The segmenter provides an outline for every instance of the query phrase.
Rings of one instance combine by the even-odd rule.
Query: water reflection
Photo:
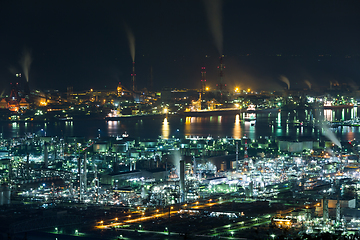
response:
[[[19,137],[19,123],[15,122],[12,123],[8,125],[12,126],[11,127],[11,131],[13,136]]]
[[[170,131],[169,129],[169,125],[167,117],[165,117],[162,125],[162,138],[167,139],[169,138]]]
[[[246,134],[248,138],[252,139],[256,139],[255,127],[256,121],[257,120],[254,120],[250,121],[245,121],[244,125],[244,129],[245,133]]]
[[[69,136],[73,136],[74,134],[74,132],[73,121],[66,121],[65,124],[65,135]]]
[[[119,135],[120,121],[108,121],[107,123],[107,127],[108,135],[111,136],[115,136]]]
[[[242,130],[240,124],[240,117],[238,113],[235,118],[235,121],[233,131],[233,138],[236,139],[240,139],[242,135]]]
[[[188,117],[176,117],[172,116],[167,118],[143,119],[136,121],[132,120],[110,121],[93,120],[87,121],[68,121],[41,123],[5,122],[0,123],[4,138],[21,137],[26,133],[32,133],[51,136],[83,136],[87,138],[92,138],[98,136],[98,129],[105,130],[100,136],[114,136],[123,134],[126,130],[130,137],[151,138],[156,138],[160,135],[164,138],[168,138],[172,136],[170,129],[170,121],[172,129],[179,129],[174,135],[178,137],[191,136],[207,137],[209,135],[215,138],[220,137],[231,137],[238,139],[246,134],[249,138],[254,139],[264,136],[274,137],[281,136],[307,136],[317,138],[321,135],[320,131],[313,127],[313,116],[321,115],[326,121],[338,121],[342,119],[347,120],[358,116],[357,107],[350,109],[333,109],[302,111],[284,111],[268,114],[256,113],[256,122],[243,119],[242,114],[218,116]],[[360,138],[360,131],[359,127],[338,127],[336,133],[338,138],[347,139]]]
[[[325,121],[329,121],[332,122],[333,120],[333,111],[330,109],[324,109],[324,119]]]

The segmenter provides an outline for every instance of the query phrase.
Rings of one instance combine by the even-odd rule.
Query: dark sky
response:
[[[203,0],[183,0],[83,1],[78,0],[68,1],[29,1],[5,0],[0,2],[0,86],[4,88],[15,79],[10,70],[16,68],[18,72],[22,72],[19,61],[25,48],[30,49],[33,59],[29,73],[29,82],[31,88],[65,90],[67,86],[73,86],[75,90],[113,88],[120,82],[129,87],[132,62],[124,24],[128,25],[133,31],[136,41],[136,70],[138,88],[145,87],[150,78],[150,67],[153,67],[154,88],[171,87],[200,88],[201,66],[206,66],[208,83],[214,85],[218,80],[217,66],[219,54],[210,30]],[[225,81],[230,87],[235,86],[274,90],[287,86],[278,79],[281,74],[289,78],[292,87],[303,87],[305,78],[315,86],[327,86],[330,81],[345,82],[360,86],[360,27],[359,0],[316,0],[308,1],[276,0],[260,1],[222,0],[222,7],[223,52],[226,56],[224,60],[226,66]]]

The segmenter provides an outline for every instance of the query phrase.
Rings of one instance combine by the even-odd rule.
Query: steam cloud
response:
[[[339,140],[337,139],[335,135],[330,129],[324,122],[320,123],[319,125],[322,129],[323,130],[323,134],[336,145],[340,148],[341,148],[341,144]]]
[[[23,51],[22,57],[21,58],[19,62],[22,68],[27,82],[29,82],[29,74],[30,66],[32,62],[31,52],[30,50],[25,48]]]
[[[309,88],[309,90],[311,90],[311,86],[312,86],[310,82],[307,80],[305,80],[305,82]]]
[[[326,123],[323,118],[320,117],[319,110],[318,112],[317,110],[318,114],[316,114],[316,118],[318,121],[318,127],[322,129],[322,131],[323,135],[327,137],[330,140],[336,145],[340,148],[341,148],[341,144],[339,140],[336,138],[335,134],[331,131],[329,127]]]
[[[222,20],[222,1],[220,0],[203,0],[206,10],[208,19],[209,27],[214,38],[215,43],[220,55],[224,54],[223,53],[223,41]]]
[[[129,26],[125,24],[125,28],[129,44],[130,53],[132,58],[133,63],[135,60],[135,38],[133,33]]]
[[[281,75],[280,78],[281,81],[287,84],[288,90],[290,89],[290,83],[288,79],[288,78],[283,75]]]
[[[15,75],[16,74],[20,72],[13,66],[9,66],[8,69],[9,70],[11,74]]]

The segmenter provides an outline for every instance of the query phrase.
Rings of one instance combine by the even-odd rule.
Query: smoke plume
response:
[[[17,70],[18,69],[13,66],[9,66],[8,69],[12,75],[16,75],[16,74],[20,72]]]
[[[280,78],[281,81],[287,84],[288,90],[290,89],[290,83],[288,79],[288,78],[283,75],[281,75]]]
[[[317,110],[316,118],[318,121],[318,126],[322,131],[323,135],[327,137],[330,140],[336,145],[340,148],[341,148],[341,144],[339,140],[337,139],[335,135],[331,130],[327,124],[324,120],[323,117],[321,117],[319,112],[323,110],[321,109],[320,108],[318,112]]]
[[[32,62],[31,51],[28,49],[24,48],[22,56],[19,62],[22,68],[27,82],[29,81],[29,74],[30,66]]]
[[[129,26],[127,24],[123,24],[125,25],[125,28],[129,44],[130,53],[132,58],[133,63],[135,60],[135,38],[133,33]]]
[[[308,86],[309,90],[311,90],[311,86],[312,86],[310,82],[307,80],[305,80],[306,85]]]
[[[223,41],[222,20],[222,1],[220,0],[203,0],[206,10],[208,19],[209,27],[213,36],[216,46],[219,52],[219,56],[223,54]]]

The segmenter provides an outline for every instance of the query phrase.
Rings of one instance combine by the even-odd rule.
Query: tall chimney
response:
[[[180,160],[180,194],[181,200],[179,201],[184,202],[185,202],[185,162],[184,160]]]
[[[86,193],[87,185],[87,155],[85,151],[84,156],[84,162],[83,169],[84,167],[83,173],[84,177],[83,178],[84,190]]]
[[[336,223],[340,223],[341,219],[340,214],[341,216],[341,210],[340,201],[341,200],[337,199],[336,208]]]
[[[328,207],[328,197],[327,199],[326,194],[323,198],[323,221],[327,221],[329,216]]]
[[[29,179],[30,179],[30,170],[29,167],[30,169],[29,157],[29,153],[27,153],[26,164],[26,178]]]
[[[44,145],[44,168],[48,168],[48,153],[47,142],[45,142]]]
[[[132,81],[132,89],[134,92],[136,88],[135,87],[135,76],[136,78],[135,69],[135,62],[133,62],[132,75],[131,73]]]

